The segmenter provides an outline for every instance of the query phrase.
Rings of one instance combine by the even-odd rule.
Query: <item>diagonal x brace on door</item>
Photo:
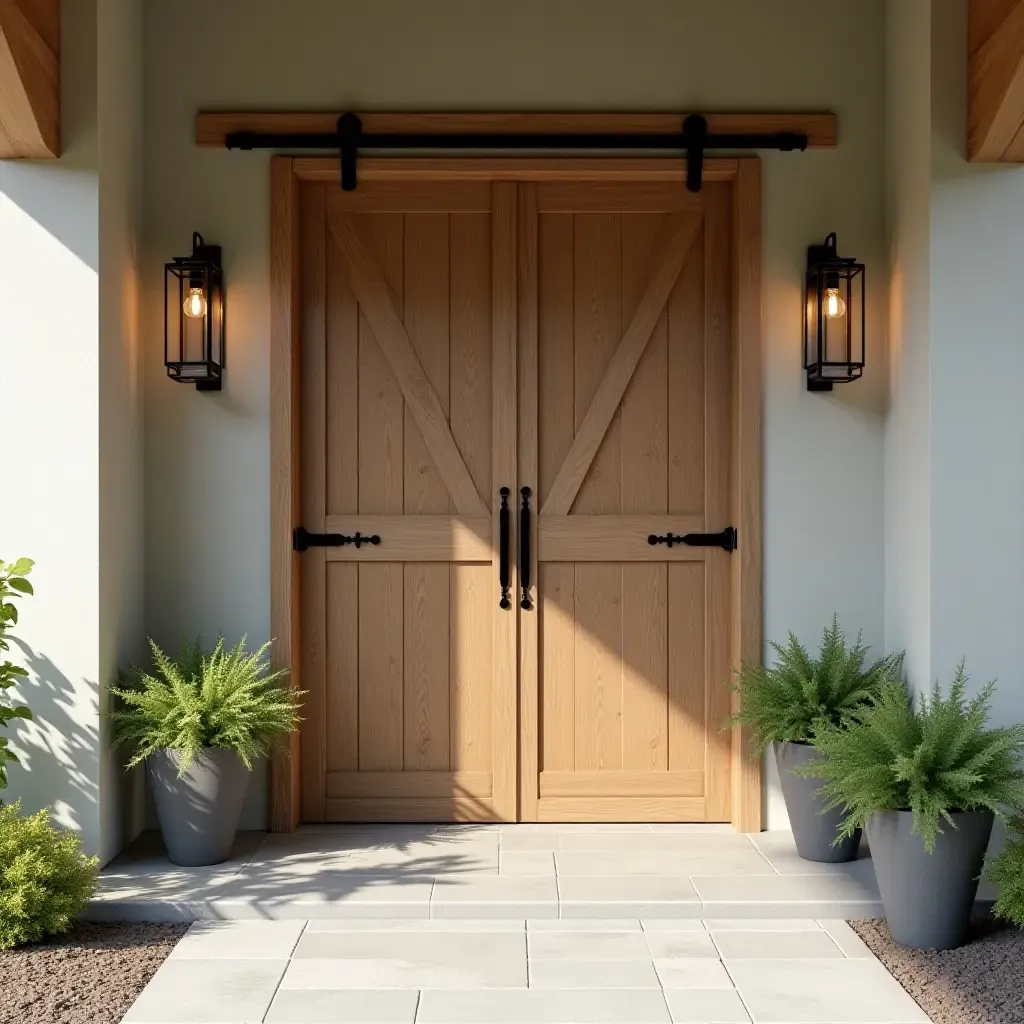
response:
[[[583,482],[670,295],[696,237],[701,223],[700,217],[688,212],[669,219],[654,246],[652,260],[653,270],[633,317],[615,352],[541,510],[543,517],[567,515]]]

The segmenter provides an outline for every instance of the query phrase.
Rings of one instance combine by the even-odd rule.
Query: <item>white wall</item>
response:
[[[24,764],[10,767],[7,800],[21,798],[27,811],[50,805],[59,824],[80,830],[85,849],[107,859],[121,846],[121,772],[102,739],[101,703],[120,657],[139,643],[141,592],[141,478],[137,468],[140,426],[131,405],[139,397],[130,353],[136,346],[131,312],[137,305],[133,271],[137,218],[139,121],[123,91],[137,89],[138,47],[120,50],[132,41],[131,19],[139,20],[136,0],[68,0],[62,10],[62,82],[63,154],[58,162],[0,163],[0,378],[3,382],[5,491],[0,526],[2,558],[33,557],[36,596],[24,602],[16,655],[33,673],[16,695],[33,709],[35,721],[16,724],[11,742]]]
[[[182,632],[247,634],[254,644],[269,637],[268,498],[268,156],[197,150],[193,144],[193,116],[200,108],[578,110],[782,109],[833,110],[840,116],[839,149],[764,156],[765,506],[765,634],[780,639],[789,628],[814,643],[833,609],[871,645],[883,644],[883,541],[886,240],[883,220],[884,12],[883,0],[860,0],[855,13],[840,0],[678,2],[674,0],[525,0],[509,6],[453,0],[299,0],[217,4],[182,0],[146,6],[145,54],[146,628],[161,643],[175,643]],[[801,282],[807,245],[837,230],[841,249],[869,266],[869,360],[865,380],[828,396],[807,394],[801,369]],[[229,314],[226,389],[220,396],[202,395],[168,381],[160,364],[161,264],[187,247],[193,229],[224,247]],[[257,782],[245,824],[263,823],[262,785]],[[781,823],[778,799],[771,800],[772,823]]]

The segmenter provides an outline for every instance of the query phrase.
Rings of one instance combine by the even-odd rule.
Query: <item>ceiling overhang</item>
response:
[[[0,158],[57,158],[60,154],[60,0],[0,0]]]
[[[970,9],[968,159],[974,162],[1024,162],[1024,0],[971,0]]]

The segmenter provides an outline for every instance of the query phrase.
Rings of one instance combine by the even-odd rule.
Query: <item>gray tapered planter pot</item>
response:
[[[774,747],[783,793],[798,853],[801,858],[814,862],[837,863],[856,860],[861,837],[860,830],[833,846],[844,817],[843,808],[838,808],[822,813],[826,801],[816,793],[824,780],[793,775],[792,770],[809,762],[823,759],[823,755],[810,745],[801,743],[775,742]]]
[[[895,941],[905,946],[922,949],[951,949],[962,945],[968,940],[968,927],[993,823],[993,814],[988,810],[952,813],[955,829],[945,822],[933,853],[926,852],[921,837],[912,833],[913,816],[911,811],[883,811],[870,816],[866,827],[877,879],[891,934]]]
[[[184,866],[200,866],[221,863],[230,856],[242,807],[250,781],[250,773],[236,753],[227,748],[205,748],[197,754],[183,776],[178,778],[181,751],[167,749],[155,752],[147,760],[147,770],[168,855],[173,863]]]

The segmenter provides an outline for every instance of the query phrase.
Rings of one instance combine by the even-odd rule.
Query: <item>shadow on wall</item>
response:
[[[11,742],[21,762],[9,768],[10,798],[24,797],[24,811],[31,812],[49,806],[57,825],[83,832],[83,841],[88,848],[99,842],[96,832],[100,751],[100,737],[93,723],[98,721],[95,683],[84,679],[76,687],[51,660],[15,638],[14,644],[22,653],[22,662],[32,675],[18,687],[18,699],[30,707],[34,720],[20,722]]]

